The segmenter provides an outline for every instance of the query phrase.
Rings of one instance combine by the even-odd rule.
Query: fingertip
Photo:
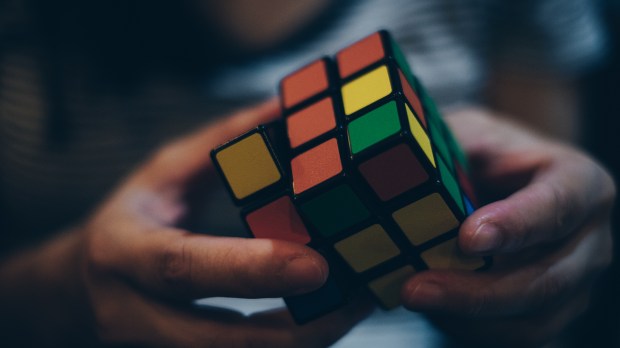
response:
[[[420,311],[442,313],[458,313],[464,308],[468,308],[471,302],[470,296],[481,293],[489,287],[488,279],[484,274],[480,273],[462,270],[435,269],[426,271],[419,273],[407,281],[403,287],[401,294],[403,301],[403,305],[408,309],[415,311]]]
[[[422,274],[411,279],[404,285],[401,293],[401,297],[403,301],[403,305],[408,309],[414,311],[421,311],[435,308],[441,305],[444,300],[446,292],[441,282]]]
[[[300,255],[294,257],[287,262],[283,274],[284,281],[288,283],[291,289],[293,294],[300,294],[309,292],[318,288],[324,284],[327,279],[329,270],[324,260],[308,255]]]
[[[482,207],[476,211],[463,222],[459,232],[459,246],[462,252],[469,255],[484,256],[492,255],[505,248],[507,242],[506,229],[506,220],[510,211],[506,205],[498,201]]]
[[[499,227],[495,223],[486,221],[472,226],[465,226],[462,233],[459,236],[459,245],[461,249],[465,254],[485,256],[494,254],[496,252],[500,249],[504,241],[504,237]]]
[[[281,273],[283,280],[289,287],[293,294],[300,294],[309,292],[318,288],[324,284],[329,274],[329,267],[326,261],[322,255],[316,251],[304,245],[286,241],[277,240],[273,240],[272,244],[276,255],[281,255],[284,259],[284,266]]]

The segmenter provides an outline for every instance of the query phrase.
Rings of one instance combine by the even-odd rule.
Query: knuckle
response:
[[[238,264],[236,268],[232,273],[236,275],[244,289],[244,291],[247,295],[256,296],[265,296],[281,286],[282,271],[284,267],[276,267],[270,268],[266,262],[257,262],[251,266],[245,265],[245,267]],[[263,275],[264,277],[260,277],[256,275]]]
[[[171,244],[160,252],[157,258],[158,274],[163,284],[181,290],[188,290],[192,282],[192,254],[186,246],[185,241],[182,241]]]

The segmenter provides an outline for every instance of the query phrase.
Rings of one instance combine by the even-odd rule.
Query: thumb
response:
[[[158,151],[140,172],[143,179],[156,186],[165,186],[184,184],[201,171],[211,168],[210,151],[215,147],[259,125],[276,119],[280,114],[278,98],[273,98],[261,104],[244,109],[230,116],[166,145]]]

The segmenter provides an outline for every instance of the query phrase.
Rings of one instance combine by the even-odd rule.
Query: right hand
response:
[[[284,347],[325,346],[334,342],[367,314],[371,308],[365,303],[357,303],[303,326],[297,326],[286,311],[261,313],[247,317],[232,311],[192,307],[192,300],[212,296],[256,298],[261,297],[277,297],[304,293],[317,288],[326,280],[328,269],[326,262],[317,252],[305,246],[278,240],[231,238],[197,234],[175,227],[188,208],[184,198],[189,190],[188,183],[200,173],[213,168],[208,154],[211,148],[257,125],[277,116],[277,103],[272,101],[257,108],[242,112],[213,126],[166,146],[128,178],[125,182],[93,215],[83,226],[83,280],[98,338],[106,343],[166,346]]]

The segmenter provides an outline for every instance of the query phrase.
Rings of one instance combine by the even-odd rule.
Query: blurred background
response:
[[[597,158],[610,169],[618,186],[620,169],[620,0],[609,0],[604,2],[603,11],[606,27],[609,31],[610,39],[609,55],[605,63],[584,78],[582,88],[586,102],[584,106],[587,117],[586,124],[586,148]],[[600,294],[594,297],[595,305],[593,311],[576,325],[587,327],[582,337],[582,341],[585,346],[600,347],[620,347],[620,285],[620,263],[618,259],[620,251],[620,236],[618,224],[620,220],[620,205],[617,201],[614,209],[615,259],[611,269],[605,276],[603,281],[605,285],[600,290]]]
[[[163,71],[170,85],[177,87],[177,77],[190,89],[164,90],[166,103],[156,104],[157,111],[166,110],[166,114],[185,113],[189,115],[187,124],[181,116],[173,129],[164,129],[171,134],[180,134],[192,128],[204,115],[200,111],[202,100],[196,105],[192,94],[205,91],[204,76],[216,72],[218,65],[244,62],[248,56],[258,60],[273,48],[266,38],[274,33],[258,32],[242,45],[230,45],[237,28],[227,26],[225,35],[220,27],[227,24],[219,22],[217,14],[212,14],[210,25],[197,27],[196,23],[203,23],[198,1],[180,1],[173,7],[166,1],[109,1],[110,6],[101,6],[99,1],[90,2],[63,0],[60,8],[55,1],[37,1],[36,10],[24,6],[32,1],[0,0],[0,60],[7,61],[6,48],[21,49],[25,42],[34,42],[40,51],[35,53],[45,56],[41,85],[49,100],[62,100],[62,71],[80,65],[83,61],[66,59],[78,46],[81,54],[85,52],[97,67],[90,76],[81,76],[71,83],[79,89],[106,95],[111,91],[136,99],[138,103],[130,105],[142,112],[137,84],[148,82],[151,71]],[[620,173],[620,0],[601,0],[601,12],[609,37],[606,57],[580,79],[580,93],[586,98],[583,107],[585,135],[584,147],[612,171],[617,183]],[[617,256],[620,252],[617,223],[620,218],[620,209],[617,203],[614,211],[616,259],[610,270],[604,275],[591,311],[574,324],[579,346],[598,347],[620,347],[620,267]],[[109,167],[110,175],[99,175],[95,172],[80,172],[78,178],[93,176],[100,180],[92,184],[96,191],[79,190],[70,185],[58,188],[71,194],[77,204],[71,207],[52,202],[74,216],[82,216],[97,203],[91,199],[109,190],[134,164],[167,137],[149,128],[150,119],[148,113],[130,121],[128,127],[144,137],[138,140],[148,146],[138,145],[138,141],[118,147],[125,149],[123,165]],[[67,117],[66,104],[53,103],[37,106],[47,108],[52,116],[42,131],[52,145],[53,154],[72,141],[72,120]],[[23,206],[35,205],[40,212],[39,219],[22,218],[21,222],[32,225],[24,227],[24,239],[0,233],[0,251],[16,243],[28,243],[40,237],[27,234],[44,223],[50,226],[61,226],[65,223],[56,212],[46,211],[44,202],[24,198]],[[324,29],[323,25],[339,14],[337,7],[326,15],[313,15],[309,24],[303,29],[295,30],[296,34],[281,33],[282,46],[294,47],[296,39]],[[0,229],[15,228],[10,219],[18,213],[15,207],[21,203],[0,201]],[[94,116],[106,114],[106,105],[98,105]],[[238,106],[234,100],[219,108],[223,111]],[[15,71],[0,70],[0,79],[6,77]],[[0,186],[0,197],[13,188]],[[288,18],[274,20],[295,20],[297,14],[294,10]],[[28,31],[13,29],[22,26],[25,17]],[[300,11],[321,12],[314,8],[301,8]],[[0,140],[0,146],[10,146],[6,138]],[[251,12],[245,20],[254,18]],[[353,37],[361,37],[361,33],[354,33]],[[263,83],[272,88],[271,81]],[[226,12],[226,5],[219,9]],[[296,61],[290,68],[298,66]],[[166,23],[160,23],[166,17]]]

